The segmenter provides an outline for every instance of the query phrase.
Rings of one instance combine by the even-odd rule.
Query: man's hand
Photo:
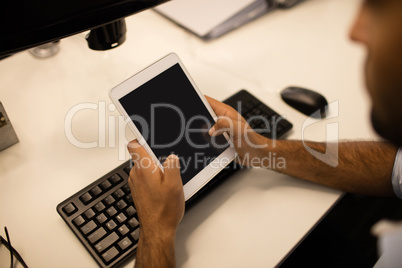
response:
[[[180,162],[176,155],[170,155],[165,161],[163,165],[164,169],[164,174],[141,145],[136,140],[128,143],[128,149],[133,160],[134,166],[130,173],[129,184],[139,219],[141,230],[140,238],[137,250],[137,254],[136,267],[175,267],[174,248],[174,244],[177,227],[184,214],[184,195],[182,182],[180,174]]]
[[[213,136],[221,135],[225,132],[229,133],[235,147],[237,154],[238,152],[237,162],[245,166],[252,166],[257,167],[261,166],[261,159],[266,156],[269,147],[272,141],[255,132],[247,123],[245,119],[234,109],[228,105],[207,96],[205,96],[214,111],[218,117],[216,124],[210,129],[209,134]]]
[[[387,142],[339,142],[338,147],[338,159],[339,164],[335,167],[329,165],[313,155],[306,149],[308,147],[323,154],[328,150],[327,143],[290,140],[272,140],[265,138],[252,130],[245,120],[233,108],[207,96],[206,97],[218,117],[217,123],[209,130],[212,136],[228,132],[232,139],[236,150],[239,155],[238,162],[243,165],[272,169],[289,175],[349,192],[367,195],[377,195],[384,196],[393,195],[391,179],[397,148]],[[264,158],[268,160],[273,157],[281,160],[282,165],[265,165]]]

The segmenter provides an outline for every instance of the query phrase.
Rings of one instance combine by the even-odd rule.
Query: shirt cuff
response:
[[[402,199],[402,147],[400,147],[397,152],[394,164],[392,176],[392,181],[393,189],[395,194],[398,198]]]

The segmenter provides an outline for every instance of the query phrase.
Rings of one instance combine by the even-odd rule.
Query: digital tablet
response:
[[[226,133],[216,137],[211,137],[208,133],[209,129],[215,124],[217,117],[202,93],[198,89],[176,54],[172,53],[146,68],[110,90],[110,98],[124,117],[134,133],[138,141],[145,149],[163,172],[163,163],[167,156],[174,154],[178,156],[180,160],[181,177],[183,182],[185,198],[187,200],[230,163],[235,157],[235,150]]]

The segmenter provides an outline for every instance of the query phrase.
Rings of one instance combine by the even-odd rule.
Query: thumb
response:
[[[229,133],[232,137],[233,133],[234,125],[237,123],[228,117],[219,117],[217,121],[213,127],[209,130],[209,135],[214,136],[222,135],[225,132],[229,132]]]
[[[163,165],[164,169],[164,177],[169,181],[173,181],[177,180],[181,182],[180,165],[180,161],[178,157],[176,155],[172,154],[166,159]]]

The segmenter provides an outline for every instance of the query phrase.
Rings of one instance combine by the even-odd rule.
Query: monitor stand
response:
[[[9,147],[19,142],[19,140],[15,132],[13,127],[1,102],[0,103],[0,151]]]
[[[59,52],[59,48],[60,40],[56,40],[58,41],[55,41],[48,43],[29,49],[30,54],[37,58],[47,58],[51,57],[55,55]]]

